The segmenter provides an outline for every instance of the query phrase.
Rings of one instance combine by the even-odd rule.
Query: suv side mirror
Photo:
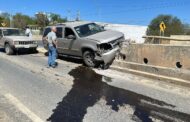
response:
[[[66,38],[70,39],[74,39],[73,40],[77,38],[73,35],[70,35]]]

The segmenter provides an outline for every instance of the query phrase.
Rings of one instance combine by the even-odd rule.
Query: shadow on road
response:
[[[58,58],[61,60],[62,60],[75,63],[79,64],[83,64],[83,60],[78,58],[66,57],[67,56],[62,56]]]
[[[0,52],[5,52],[4,48],[0,48]]]
[[[130,118],[134,120],[137,119],[146,122],[150,122],[152,121],[150,117],[150,115],[155,116],[151,114],[152,112],[153,111],[161,113],[175,117],[181,118],[183,120],[188,120],[190,119],[190,115],[173,111],[167,108],[174,108],[175,106],[165,103],[165,102],[154,99],[126,90],[122,89],[109,85],[105,82],[102,81],[102,79],[108,79],[108,82],[111,82],[111,79],[101,75],[97,74],[92,70],[86,67],[81,66],[76,68],[69,72],[70,75],[74,77],[74,83],[71,90],[68,93],[53,111],[53,113],[47,120],[47,121],[56,122],[81,122],[87,112],[87,107],[91,107],[97,103],[100,99],[104,99],[107,103],[114,111],[118,111],[119,110],[119,106],[129,105],[133,107],[134,109],[134,114],[132,118]],[[165,121],[166,121],[166,119],[161,117],[158,117]],[[143,101],[147,101],[145,103],[141,102]],[[151,105],[147,105],[148,102]]]
[[[15,55],[24,55],[33,54],[37,54],[39,52],[36,50],[25,49],[21,49],[17,51],[16,50]]]
[[[15,51],[14,55],[22,55],[35,54],[39,52],[35,50],[25,49],[20,49],[16,51]],[[6,53],[5,52],[4,48],[0,48],[0,52]]]
[[[65,55],[66,56],[61,56],[57,57],[61,60],[62,60],[75,63],[79,64],[83,64],[83,60],[81,59],[80,58],[67,56]],[[46,56],[48,56],[48,52],[47,52],[43,54]]]

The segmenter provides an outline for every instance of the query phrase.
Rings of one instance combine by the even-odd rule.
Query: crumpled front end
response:
[[[103,61],[105,65],[110,64],[112,63],[116,56],[119,52],[121,48],[122,42],[125,40],[124,37],[121,37],[117,39],[109,42],[107,43],[98,44],[97,46],[98,48],[98,52],[97,50],[95,59],[99,61]]]

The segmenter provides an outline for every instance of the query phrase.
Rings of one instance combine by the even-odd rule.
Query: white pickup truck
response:
[[[36,50],[38,46],[37,41],[32,40],[31,38],[24,35],[24,33],[22,33],[20,29],[14,28],[0,28],[0,46],[6,49],[5,50],[5,51],[7,55],[10,55],[14,54],[15,51],[19,49],[29,49],[35,51],[36,51]]]

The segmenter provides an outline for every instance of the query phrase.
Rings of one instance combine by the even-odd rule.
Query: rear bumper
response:
[[[117,47],[108,52],[104,53],[99,56],[97,55],[95,58],[95,60],[99,61],[103,61],[105,65],[106,64],[111,64],[115,58],[120,49],[121,48]]]

